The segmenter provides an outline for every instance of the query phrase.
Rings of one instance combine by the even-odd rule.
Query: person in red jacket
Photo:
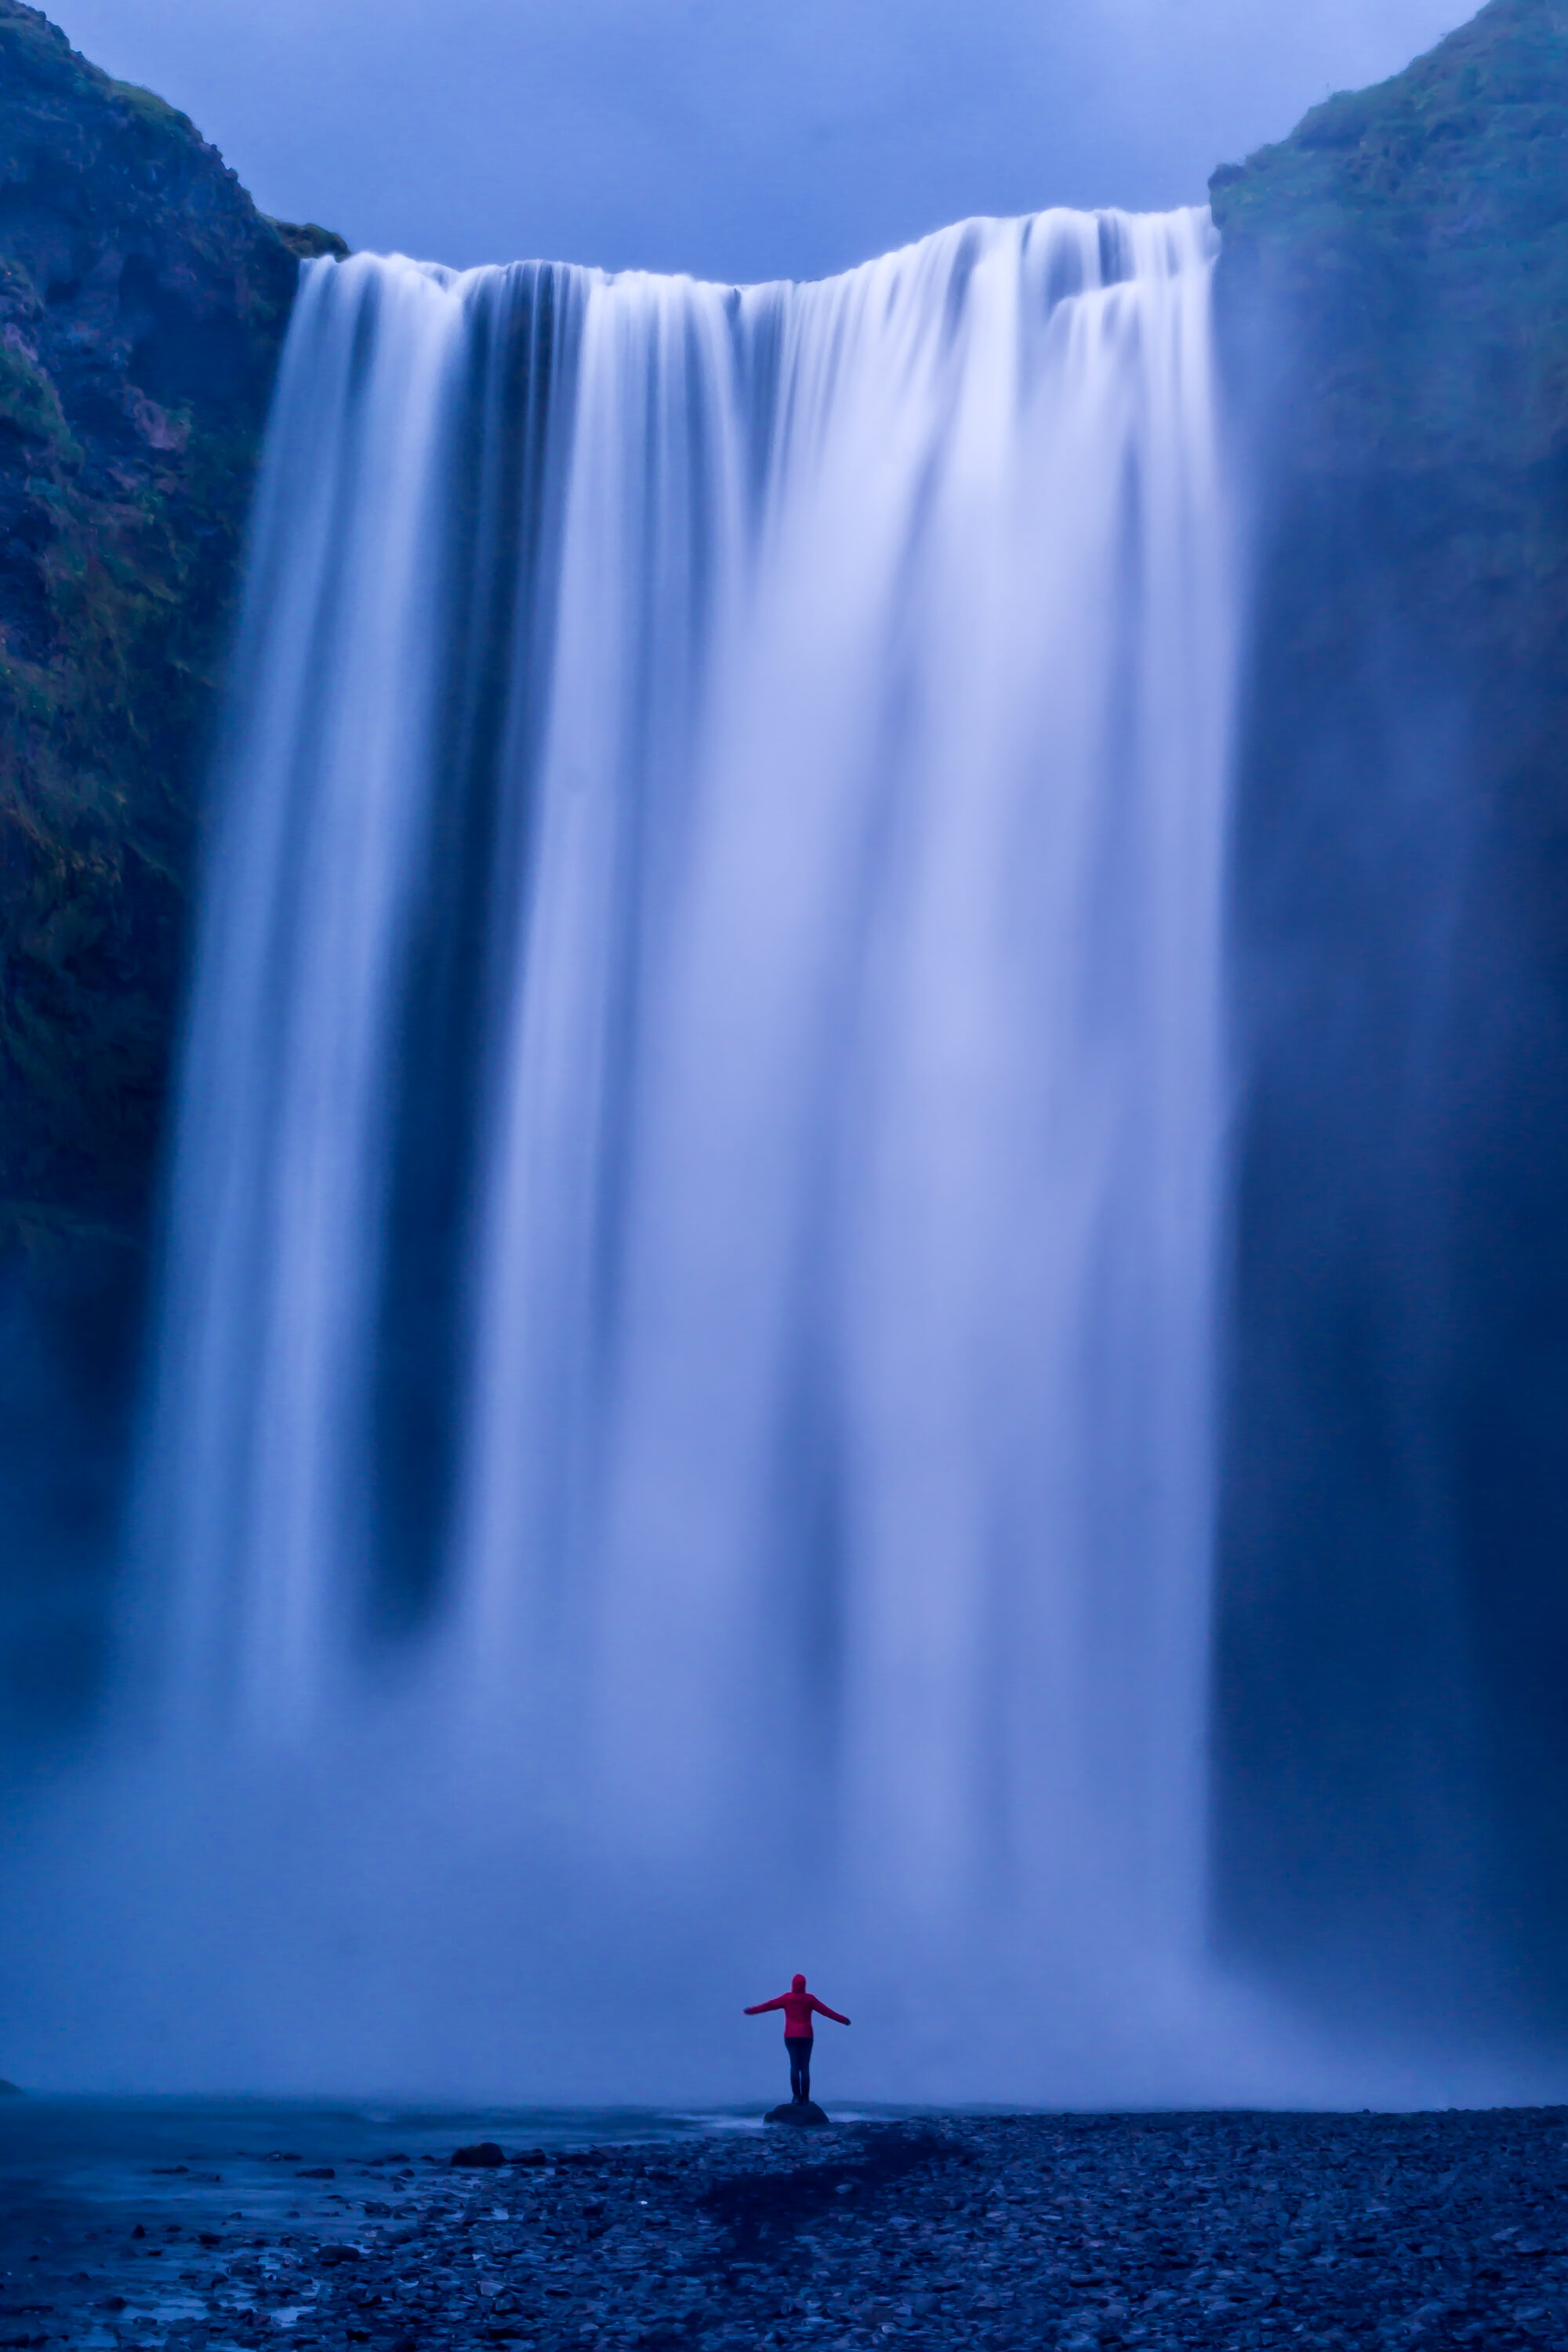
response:
[[[790,1992],[746,2009],[743,2013],[749,2016],[783,2009],[784,2015],[784,2043],[790,2064],[792,2097],[795,2105],[810,2102],[810,2063],[814,2042],[813,2014],[820,2014],[847,2027],[851,2021],[807,1992],[805,1974],[795,1974]]]

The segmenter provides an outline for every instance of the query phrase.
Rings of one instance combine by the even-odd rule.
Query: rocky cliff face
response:
[[[1554,0],[1497,0],[1396,79],[1316,108],[1289,140],[1215,176],[1220,311],[1238,419],[1251,444],[1256,575],[1236,845],[1237,1045],[1242,1084],[1219,1679],[1219,1864],[1228,1936],[1321,1990],[1454,2011],[1505,2000],[1525,2027],[1563,2015],[1559,1955],[1567,1916],[1568,1481],[1568,10]]]
[[[194,782],[213,710],[265,404],[298,270],[295,254],[184,115],[96,70],[34,9],[0,0],[0,1219],[10,1236],[68,1213],[133,1218],[145,1197],[168,1062],[193,838]]]
[[[91,1591],[115,1508],[145,1229],[177,1007],[204,751],[213,721],[264,414],[301,255],[339,247],[325,232],[268,222],[184,115],[93,68],[37,10],[0,0],[0,1520],[7,1559],[32,1563],[24,1589],[0,1581],[0,1626],[22,1609],[26,1639],[0,1645],[0,1712],[42,1713],[89,1685],[98,1620]]]

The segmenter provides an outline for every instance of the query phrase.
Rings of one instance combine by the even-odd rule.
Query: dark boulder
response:
[[[454,2151],[449,2160],[453,2168],[484,2168],[500,2167],[507,2161],[501,2147],[492,2141],[484,2141],[461,2147]]]
[[[313,222],[300,224],[273,219],[270,224],[287,247],[301,260],[329,256],[338,259],[348,258],[350,249],[345,240],[339,235]]]
[[[765,2124],[789,2126],[796,2129],[831,2127],[830,2119],[820,2107],[811,2101],[799,2102],[792,2101],[769,2111],[764,2119]]]

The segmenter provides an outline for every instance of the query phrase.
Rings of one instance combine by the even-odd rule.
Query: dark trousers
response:
[[[790,2064],[792,2097],[798,2103],[810,2100],[810,2064],[815,2037],[808,2035],[804,2037],[785,2036],[785,2047]]]

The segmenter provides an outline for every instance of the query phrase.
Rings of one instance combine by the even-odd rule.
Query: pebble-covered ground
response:
[[[289,2223],[258,2230],[238,2214],[201,2230],[158,2215],[106,2228],[61,2210],[35,2213],[37,2243],[5,2239],[0,2345],[212,2351],[288,2344],[302,2352],[479,2352],[479,2347],[638,2347],[653,2352],[737,2346],[1151,2347],[1389,2346],[1568,2347],[1568,2110],[1313,2117],[1268,2115],[942,2118],[804,2133],[699,2137],[676,2144],[513,2151],[502,2168],[447,2169],[391,2151],[347,2168],[296,2168],[300,2204]]]

